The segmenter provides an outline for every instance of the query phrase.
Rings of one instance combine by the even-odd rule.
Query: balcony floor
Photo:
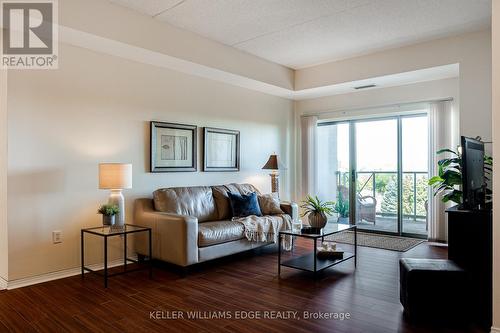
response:
[[[380,231],[387,232],[397,232],[397,221],[395,218],[376,216],[376,223],[365,221],[361,221],[357,223],[359,229]],[[426,236],[427,234],[426,223],[426,219],[417,218],[416,221],[412,219],[405,218],[403,221],[403,233],[416,234]]]
[[[375,224],[372,222],[364,221],[358,222],[358,226],[360,229],[371,230],[384,231],[393,232],[397,232],[398,228],[397,220],[394,218],[377,216]],[[416,221],[412,219],[405,218],[403,221],[403,232],[411,234],[427,235],[426,225],[428,225],[424,219],[417,219]]]

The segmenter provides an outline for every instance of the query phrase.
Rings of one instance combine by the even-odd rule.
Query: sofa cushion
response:
[[[284,214],[285,212],[281,209],[280,205],[280,201],[278,197],[277,193],[269,193],[271,194],[258,195],[258,199],[260,208],[263,215],[269,215]]]
[[[159,211],[164,212],[192,216],[198,218],[198,221],[201,222],[217,220],[218,216],[211,187],[207,186],[199,186],[195,187],[186,187],[168,188],[156,190],[153,194],[155,209]]]
[[[204,247],[219,244],[236,240],[243,239],[244,237],[244,228],[243,224],[238,222],[232,221],[215,221],[211,222],[206,222],[198,225],[198,247]]]
[[[252,215],[260,216],[262,215],[258,201],[257,194],[254,192],[250,194],[241,194],[228,192],[229,197],[231,206],[231,209],[233,217],[244,217]]]
[[[228,190],[224,185],[212,186],[213,194],[218,214],[218,220],[224,220],[231,219],[231,209],[228,195],[227,194]]]
[[[227,193],[229,192],[243,194],[248,194],[254,192],[260,194],[259,190],[250,184],[242,184],[230,183],[232,184],[214,186],[212,187],[213,193],[214,198],[217,209],[218,215],[218,219],[223,220],[230,219],[232,216],[231,208],[229,198]]]
[[[249,194],[254,192],[258,194],[260,194],[260,192],[256,187],[251,184],[246,183],[242,184],[233,183],[225,185],[229,192],[243,194]]]

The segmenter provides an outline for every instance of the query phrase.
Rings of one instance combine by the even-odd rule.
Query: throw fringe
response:
[[[253,242],[271,242],[275,244],[278,243],[279,231],[289,229],[291,229],[292,225],[291,219],[288,215],[272,216],[265,216],[261,217],[252,215],[242,218],[233,218],[233,221],[241,222],[244,226],[244,233],[247,240]],[[289,235],[283,235],[281,241],[281,246],[286,251],[290,251],[292,248],[292,237]]]

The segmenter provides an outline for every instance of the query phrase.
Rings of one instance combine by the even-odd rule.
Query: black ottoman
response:
[[[404,258],[400,260],[400,301],[404,308],[405,315],[412,321],[444,321],[448,322],[452,319],[455,321],[466,313],[469,301],[468,292],[471,288],[467,283],[467,277],[465,271],[450,260],[426,259],[416,259]]]

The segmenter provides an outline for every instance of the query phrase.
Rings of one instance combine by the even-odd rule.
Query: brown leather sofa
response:
[[[135,200],[134,223],[152,228],[153,248],[153,258],[168,262],[183,267],[225,256],[270,244],[247,241],[244,235],[244,228],[242,224],[231,220],[231,213],[230,204],[227,192],[246,194],[259,191],[251,184],[229,184],[227,185],[168,188],[156,190],[153,194],[153,199],[147,198]],[[280,204],[282,210],[294,220],[298,219],[298,204],[284,202]],[[135,244],[136,252],[140,255],[148,255],[148,245],[146,237],[137,237]]]

